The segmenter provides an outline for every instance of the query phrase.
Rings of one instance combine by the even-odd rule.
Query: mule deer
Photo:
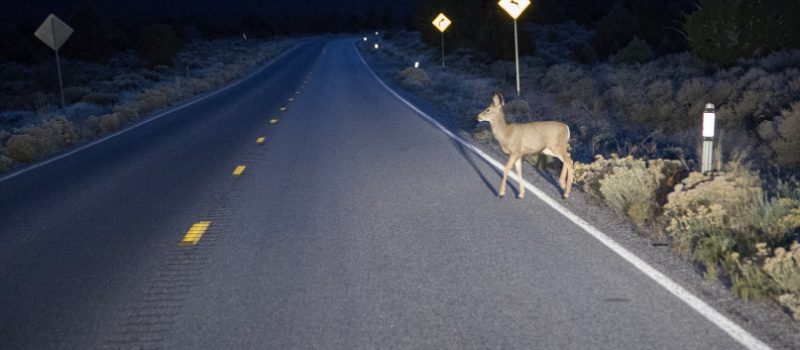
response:
[[[499,143],[503,151],[509,158],[505,166],[499,190],[499,197],[504,197],[506,190],[507,176],[513,165],[519,178],[519,198],[524,198],[525,192],[521,169],[522,156],[542,153],[546,155],[558,158],[563,163],[559,181],[560,187],[564,190],[563,195],[565,199],[569,197],[573,180],[573,162],[568,151],[570,134],[569,127],[561,122],[551,121],[534,122],[521,124],[510,123],[506,121],[503,109],[504,103],[503,96],[496,92],[493,96],[493,102],[487,109],[478,115],[478,121],[490,123],[492,133]]]

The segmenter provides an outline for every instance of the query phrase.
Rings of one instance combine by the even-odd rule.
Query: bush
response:
[[[604,201],[617,215],[629,217],[636,225],[641,226],[653,220],[659,210],[660,196],[664,193],[675,183],[684,166],[680,162],[660,160],[646,162],[640,159],[635,159],[631,156],[620,158],[612,153],[611,158],[606,159],[598,155],[593,163],[589,164],[576,163],[575,170],[575,179],[591,197]]]
[[[116,94],[108,93],[100,93],[94,92],[86,95],[82,97],[81,101],[87,103],[98,105],[112,105],[117,101],[118,97]]]
[[[687,17],[685,27],[693,52],[702,59],[725,66],[733,66],[738,59],[765,55],[780,49],[798,47],[800,43],[798,22],[793,20],[776,20],[775,15],[780,14],[784,19],[797,18],[800,13],[800,4],[794,1],[770,0],[742,1],[718,0],[701,0],[699,10]]]
[[[396,78],[404,85],[410,87],[421,87],[429,83],[430,83],[430,77],[424,70],[419,68],[410,67],[403,70],[397,74]]]
[[[763,269],[775,283],[779,291],[783,293],[790,293],[796,295],[800,295],[800,245],[797,241],[793,242],[788,251],[782,247],[774,249],[772,257],[766,258]]]
[[[616,53],[613,58],[615,62],[631,64],[636,63],[643,63],[652,60],[655,55],[649,45],[644,41],[635,36],[627,45]]]
[[[755,240],[754,233],[750,224],[753,211],[758,209],[764,195],[760,180],[756,174],[739,168],[715,174],[690,173],[688,177],[675,187],[674,192],[667,196],[667,202],[664,207],[664,217],[667,224],[666,231],[673,239],[677,250],[684,254],[691,254],[699,242],[705,239],[714,232],[731,232],[737,242]]]
[[[117,113],[108,114],[99,116],[90,116],[87,120],[87,126],[93,135],[97,136],[101,135],[117,130],[121,128],[123,124],[119,117]]]
[[[594,51],[602,58],[618,51],[631,41],[638,25],[637,18],[632,14],[621,4],[617,3],[597,25],[597,30],[593,42]]]
[[[729,273],[731,279],[732,289],[735,295],[744,300],[760,300],[774,295],[775,291],[775,285],[769,277],[758,264],[758,262],[751,259],[745,259],[741,262],[739,254],[734,252],[728,255],[727,264],[732,267]]]
[[[14,161],[6,155],[0,154],[0,172],[4,172],[7,171],[13,167],[14,163]],[[0,148],[0,152],[2,152],[2,148]]]
[[[530,118],[531,114],[531,110],[530,105],[527,101],[521,98],[516,98],[504,104],[503,109],[507,120],[513,122],[519,122],[526,121]]]
[[[178,54],[184,43],[176,34],[173,28],[168,25],[157,25],[147,26],[140,34],[138,40],[138,48],[140,56],[151,65],[172,65],[172,59]]]
[[[778,164],[785,167],[796,170],[800,168],[800,138],[797,137],[800,135],[800,102],[795,102],[789,110],[785,110],[781,113],[781,117],[774,122],[775,128],[775,137],[769,140],[769,146],[775,154],[775,159]]]
[[[778,297],[778,302],[786,308],[791,314],[794,320],[800,321],[800,295],[794,294],[783,294]]]
[[[24,163],[30,163],[42,158],[49,152],[50,147],[46,140],[38,138],[28,134],[13,135],[5,144],[9,157],[17,162]]]
[[[65,88],[64,89],[65,102],[68,104],[71,104],[79,101],[85,96],[91,93],[91,89],[85,87],[75,86],[70,86]]]
[[[71,122],[63,117],[57,117],[45,121],[39,126],[32,126],[24,128],[20,130],[6,141],[5,145],[9,157],[18,162],[25,163],[29,163],[41,159],[50,154],[56,151],[72,145],[77,139],[77,134]]]

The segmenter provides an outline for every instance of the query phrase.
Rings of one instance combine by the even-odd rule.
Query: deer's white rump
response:
[[[570,131],[567,125],[559,122],[551,121],[535,122],[520,124],[506,122],[503,109],[504,103],[503,96],[499,93],[494,93],[491,105],[484,111],[478,115],[478,121],[490,122],[492,133],[499,143],[502,149],[509,157],[504,169],[498,195],[502,198],[505,194],[509,171],[513,165],[519,178],[519,198],[524,198],[525,192],[521,169],[522,157],[529,154],[537,154],[542,153],[546,155],[558,158],[563,163],[559,181],[560,186],[564,190],[563,197],[569,198],[573,180],[573,163],[569,150]]]

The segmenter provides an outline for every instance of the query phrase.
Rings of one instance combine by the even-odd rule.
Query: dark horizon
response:
[[[89,5],[101,16],[105,22],[143,24],[168,21],[194,21],[208,22],[217,25],[223,25],[252,18],[306,18],[324,16],[336,16],[344,18],[348,16],[380,16],[388,9],[397,20],[410,9],[411,1],[371,0],[351,0],[331,2],[323,1],[308,1],[299,3],[268,1],[238,0],[226,1],[200,0],[189,3],[152,0],[144,0],[135,2],[127,1],[73,1],[61,0],[32,2],[16,0],[0,4],[0,29],[5,31],[20,27],[36,27],[48,14],[53,13],[67,22],[81,6]]]

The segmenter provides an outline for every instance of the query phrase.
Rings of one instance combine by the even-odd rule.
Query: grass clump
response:
[[[430,77],[424,70],[419,68],[410,67],[403,70],[398,73],[396,79],[400,81],[404,85],[410,87],[421,87],[429,83],[430,83]]]

